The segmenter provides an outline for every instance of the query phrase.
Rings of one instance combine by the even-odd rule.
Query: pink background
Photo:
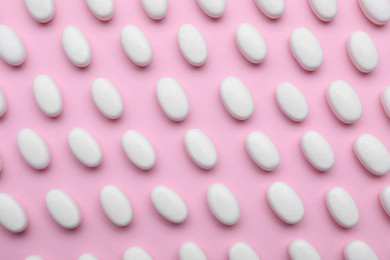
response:
[[[380,205],[378,195],[381,189],[390,183],[390,176],[376,177],[369,173],[358,163],[352,148],[353,141],[361,134],[370,133],[378,137],[390,148],[390,121],[382,109],[379,99],[381,91],[389,84],[390,52],[390,25],[379,27],[368,21],[361,11],[356,0],[340,0],[337,18],[329,23],[320,22],[310,9],[307,1],[286,0],[286,12],[281,19],[272,22],[258,10],[253,0],[227,0],[227,11],[221,19],[214,20],[206,16],[193,0],[170,0],[167,18],[158,22],[151,20],[145,13],[139,0],[116,0],[115,18],[107,23],[98,21],[89,11],[84,0],[56,1],[56,16],[49,24],[41,25],[30,17],[22,1],[0,0],[0,23],[11,26],[23,39],[28,55],[25,64],[16,69],[0,61],[0,86],[6,95],[9,107],[7,114],[0,121],[0,149],[4,162],[4,168],[0,176],[0,191],[8,193],[18,199],[28,212],[30,223],[26,232],[15,235],[0,227],[0,259],[21,259],[34,253],[49,259],[76,259],[82,253],[90,252],[102,259],[120,259],[127,248],[136,245],[141,246],[157,259],[177,259],[179,245],[190,240],[198,243],[210,259],[226,259],[229,246],[238,241],[248,242],[263,259],[288,259],[287,247],[291,240],[301,238],[313,244],[324,259],[342,259],[343,246],[352,239],[364,240],[375,250],[380,259],[390,259],[390,220]],[[364,109],[362,119],[350,127],[340,123],[330,111],[325,98],[327,85],[338,78],[350,82],[361,98]],[[299,193],[305,206],[305,217],[301,223],[291,226],[283,223],[274,215],[266,201],[265,194],[270,184],[280,180],[288,183]],[[184,87],[191,104],[190,116],[183,122],[175,124],[163,114],[156,100],[155,83],[163,76],[174,76]],[[219,84],[226,76],[238,76],[247,86],[255,100],[255,112],[250,120],[241,123],[233,119],[225,110],[219,98]],[[322,44],[325,60],[319,71],[306,73],[291,56],[288,46],[289,34],[294,28],[304,26],[313,31]],[[209,185],[218,182],[225,184],[234,192],[240,204],[242,217],[237,225],[228,228],[215,220],[207,208],[206,191]],[[366,75],[357,71],[349,60],[346,49],[346,38],[355,30],[367,31],[377,45],[380,56],[380,65],[373,74]],[[79,229],[69,231],[61,228],[50,217],[44,202],[45,195],[51,188],[61,188],[73,197],[81,209],[83,220]],[[115,184],[125,191],[133,205],[134,221],[126,228],[117,228],[106,218],[99,204],[99,191],[106,184]],[[341,228],[332,220],[325,206],[324,195],[333,186],[343,186],[355,199],[362,215],[359,224],[350,230]],[[25,163],[18,152],[16,142],[17,131],[26,127],[34,129],[47,141],[52,153],[52,164],[44,171],[35,171]],[[300,138],[307,130],[317,130],[327,138],[334,148],[336,163],[331,171],[323,173],[314,170],[303,157],[299,144]],[[183,225],[170,224],[156,213],[149,199],[150,191],[157,185],[168,185],[184,198],[189,208],[189,217]],[[245,136],[253,130],[260,130],[269,135],[279,149],[282,163],[276,171],[268,173],[258,168],[249,158],[244,147]],[[121,136],[128,129],[138,130],[148,138],[155,148],[158,158],[157,166],[147,173],[139,170],[128,161],[120,145]],[[90,84],[96,77],[105,77],[112,81],[122,95],[126,110],[120,120],[112,121],[104,118],[94,106],[90,93]],[[67,133],[74,127],[83,127],[97,138],[104,153],[103,165],[95,169],[87,169],[74,158],[66,142]],[[42,73],[50,74],[60,86],[64,100],[64,111],[60,117],[52,120],[41,113],[33,99],[32,84],[34,77]],[[184,23],[191,23],[201,30],[208,44],[209,56],[206,66],[196,69],[189,65],[180,54],[176,40],[177,29]],[[183,142],[184,133],[191,128],[199,128],[213,140],[220,155],[215,169],[204,171],[194,165],[186,154]],[[234,42],[234,30],[242,22],[252,23],[262,32],[270,51],[264,64],[256,66],[249,63],[241,56]],[[120,31],[126,24],[134,24],[142,28],[150,40],[154,51],[152,64],[143,70],[131,63],[121,48]],[[282,114],[274,99],[275,87],[283,81],[289,81],[301,89],[310,103],[310,115],[302,124],[293,123]],[[78,69],[67,60],[61,46],[61,32],[66,25],[78,25],[90,42],[93,54],[92,64],[87,69]]]

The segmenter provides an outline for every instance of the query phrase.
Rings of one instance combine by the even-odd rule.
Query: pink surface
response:
[[[307,240],[317,248],[323,259],[342,259],[343,246],[351,240],[358,239],[365,241],[374,249],[380,259],[390,259],[389,241],[390,220],[380,205],[378,195],[383,187],[390,184],[390,176],[376,177],[369,173],[358,163],[352,148],[353,141],[362,133],[371,133],[379,138],[390,148],[390,122],[381,107],[379,97],[382,90],[389,84],[390,52],[389,26],[377,27],[366,19],[355,0],[340,0],[338,17],[330,23],[320,22],[310,9],[307,1],[286,1],[286,11],[280,20],[271,21],[258,10],[253,0],[227,0],[227,11],[221,19],[215,20],[207,17],[197,5],[195,0],[170,0],[167,17],[159,22],[152,21],[145,13],[139,1],[116,1],[116,16],[107,23],[98,21],[89,11],[85,2],[80,0],[56,1],[56,17],[44,26],[31,19],[22,1],[0,0],[0,23],[11,26],[23,39],[28,53],[26,64],[16,69],[0,61],[0,86],[6,95],[9,107],[7,114],[0,121],[0,150],[5,164],[0,177],[0,191],[8,193],[18,199],[28,212],[30,223],[26,231],[16,236],[0,227],[0,259],[24,259],[27,255],[38,254],[47,259],[76,259],[82,253],[90,252],[102,259],[121,259],[123,252],[130,246],[138,245],[150,252],[156,259],[177,259],[178,246],[189,240],[196,242],[206,253],[209,259],[226,259],[229,246],[238,241],[246,242],[254,248],[262,259],[288,259],[287,247],[291,240],[301,238]],[[347,126],[337,120],[326,103],[325,92],[328,84],[339,78],[350,83],[361,97],[364,109],[362,119],[353,125]],[[305,217],[301,223],[291,226],[283,223],[274,215],[266,201],[265,193],[271,183],[279,180],[287,182],[299,193],[305,206]],[[314,73],[306,73],[291,56],[288,46],[289,34],[294,28],[304,26],[313,31],[322,44],[325,57],[323,65]],[[173,123],[162,112],[156,100],[155,83],[163,76],[174,76],[183,86],[190,100],[191,108],[189,117],[182,123]],[[251,119],[245,122],[234,120],[225,110],[219,98],[219,84],[226,76],[236,76],[243,80],[254,97],[255,111]],[[241,220],[234,227],[226,227],[215,220],[207,208],[206,191],[209,185],[217,182],[225,184],[234,192],[241,206]],[[72,231],[64,230],[51,219],[44,203],[45,193],[52,188],[60,188],[67,192],[77,201],[83,216],[82,226]],[[349,60],[346,49],[346,38],[355,30],[367,31],[377,45],[381,63],[374,73],[367,75],[358,72]],[[124,190],[132,203],[134,212],[133,222],[127,228],[117,228],[107,219],[99,205],[99,191],[105,184],[115,184]],[[336,159],[335,167],[327,173],[320,173],[310,166],[301,153],[299,142],[303,132],[316,129],[327,138],[334,148]],[[325,206],[324,195],[333,186],[342,186],[355,198],[361,214],[360,224],[350,230],[339,227],[330,216]],[[52,162],[47,170],[35,171],[23,161],[17,149],[16,136],[19,130],[27,127],[36,130],[47,142],[52,152]],[[128,161],[120,145],[121,136],[127,129],[135,129],[144,134],[155,147],[158,158],[156,167],[147,173],[139,170]],[[157,185],[168,185],[184,198],[189,208],[189,217],[183,225],[170,224],[156,213],[149,198],[150,191]],[[253,130],[259,130],[269,135],[279,149],[281,156],[281,165],[276,171],[269,173],[262,171],[249,158],[244,147],[245,136]],[[34,77],[42,73],[50,74],[60,86],[64,100],[64,110],[62,116],[51,120],[40,112],[33,99],[32,84]],[[264,64],[257,66],[251,65],[242,57],[234,43],[234,31],[241,22],[253,23],[263,34],[269,47],[269,54]],[[94,106],[90,93],[90,84],[96,77],[106,77],[116,85],[125,103],[125,112],[119,120],[111,121],[103,117]],[[219,160],[215,169],[204,171],[194,165],[186,154],[183,142],[184,133],[191,128],[200,128],[214,141],[219,154]],[[151,41],[154,53],[152,64],[145,69],[137,68],[125,55],[120,44],[120,31],[126,24],[135,24],[142,28]],[[97,139],[103,149],[104,157],[102,165],[95,169],[87,169],[74,158],[66,142],[67,133],[74,127],[83,127]],[[176,31],[183,23],[191,23],[201,31],[208,43],[209,57],[205,66],[195,69],[186,62],[179,52],[176,40]],[[274,99],[275,87],[283,81],[289,81],[301,89],[307,98],[310,106],[310,115],[302,124],[293,123],[282,114]],[[61,32],[66,25],[78,25],[90,42],[93,54],[92,64],[87,69],[78,69],[67,60],[61,46]]]

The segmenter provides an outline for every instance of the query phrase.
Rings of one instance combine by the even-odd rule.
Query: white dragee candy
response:
[[[355,91],[347,82],[341,80],[337,80],[332,83],[328,87],[326,95],[328,103],[331,109],[337,118],[342,122],[347,124],[351,124],[359,120],[362,114],[362,105],[359,97]]]
[[[255,64],[259,64],[263,62],[266,58],[268,53],[268,49],[265,41],[260,31],[255,27],[251,24],[247,23],[242,23],[237,27],[235,34],[235,41],[242,55],[250,62]]]
[[[43,74],[38,76],[34,79],[33,86],[34,97],[37,104],[41,111],[45,114],[50,117],[56,117],[61,114],[63,106],[62,96],[60,90],[57,85],[55,81],[48,75]]]
[[[79,209],[77,205],[74,201],[68,194],[63,191],[59,189],[51,189],[46,195],[46,206],[53,219],[62,227],[68,229],[72,229],[76,228],[80,225],[81,221],[81,215]]]
[[[321,260],[321,258],[318,252],[317,251],[311,244],[304,240],[299,239],[291,242],[288,249],[290,258],[292,260]]]
[[[207,260],[207,258],[205,254],[201,248],[196,244],[193,242],[187,242],[183,244],[182,244],[179,250],[179,259],[182,260]]]
[[[235,224],[239,221],[240,217],[240,207],[238,202],[234,194],[225,185],[221,184],[214,184],[208,187],[207,196],[208,206],[210,210],[216,219],[222,223],[229,226]]]
[[[176,192],[169,188],[164,186],[158,186],[153,189],[150,196],[154,207],[159,214],[167,220],[173,223],[178,224],[183,223],[186,219],[188,215],[188,208],[183,200]]]
[[[326,171],[330,170],[333,166],[335,162],[335,158],[333,150],[329,142],[319,133],[315,131],[308,131],[302,136],[301,141],[301,147],[304,155],[308,162],[315,168],[320,171]]]
[[[38,22],[42,23],[46,23],[52,20],[54,16],[55,12],[55,7],[54,0],[25,0],[25,3],[28,10],[31,16]]]
[[[259,9],[268,17],[272,19],[277,19],[277,18],[281,17],[284,12],[285,8],[285,0],[255,0],[256,3]]]
[[[386,88],[385,89],[381,95],[381,102],[384,110],[388,117],[390,118],[390,86]],[[1,97],[0,99],[0,112],[1,110]],[[1,112],[0,114],[1,116]]]
[[[301,66],[303,68],[308,71],[313,71],[318,69],[323,62],[324,58],[322,48],[319,41],[316,37],[312,32],[305,28],[301,27],[296,29],[291,33],[290,37],[290,41],[289,45],[293,56]]]
[[[311,8],[315,15],[321,20],[325,22],[327,22],[333,20],[337,14],[338,8],[338,4],[337,0],[308,0]]]
[[[278,151],[276,147],[272,141],[268,136],[261,132],[257,131],[253,131],[247,136],[246,141],[246,148],[248,153],[253,161],[261,168],[267,171],[273,171],[279,166],[280,162],[280,156]]]
[[[211,140],[201,131],[197,129],[191,129],[186,132],[184,140],[185,146],[188,154],[194,163],[201,168],[206,169],[210,169],[214,167],[217,162],[218,158],[217,152],[215,147]]]
[[[354,144],[354,150],[356,155],[358,159],[364,167],[374,175],[383,175],[387,174],[390,170],[390,152],[382,142],[374,136],[369,134],[363,134],[357,138]]]
[[[356,240],[351,242],[350,242],[345,246],[344,250],[344,254],[345,260],[378,260],[378,258],[376,254],[369,245],[362,241]]]
[[[95,255],[87,253],[85,254],[83,254],[78,257],[78,260],[98,260],[98,259]]]
[[[106,117],[110,119],[117,119],[122,115],[123,111],[123,105],[122,98],[120,94],[112,83],[108,80],[104,78],[96,78],[92,83],[91,91],[93,100],[96,106],[102,114]]]
[[[135,246],[126,250],[123,256],[123,260],[153,260],[153,259],[145,250],[140,247],[136,246]]]
[[[122,46],[126,54],[131,61],[138,66],[143,67],[147,66],[151,63],[153,54],[152,48],[148,39],[144,33],[139,27],[132,25],[127,25],[122,29],[121,34],[121,38]]]
[[[90,45],[87,39],[83,33],[78,27],[74,26],[68,26],[64,28],[62,35],[62,44],[64,51],[71,63],[78,67],[85,67],[90,64],[92,59],[92,55]]]
[[[101,189],[100,194],[100,204],[106,215],[111,221],[111,222],[117,226],[122,227],[129,225],[132,220],[133,215],[132,208],[131,204],[126,196],[123,191],[116,186],[112,185],[106,185]]]
[[[342,188],[338,187],[334,187],[327,192],[326,197],[326,204],[329,211],[334,220],[341,226],[345,228],[351,228],[356,225],[359,221],[359,212],[356,204],[354,200],[348,192]]]
[[[3,91],[0,88],[0,118],[6,113],[7,109],[7,101]]]
[[[68,144],[72,152],[77,159],[83,164],[88,167],[96,167],[101,164],[102,158],[103,157],[100,146],[93,136],[92,136],[85,130],[81,128],[73,128],[68,135]]]
[[[14,66],[18,66],[22,64],[26,58],[26,51],[24,45],[22,41],[16,32],[9,27],[5,25],[0,25],[0,56],[4,61],[10,65]]]
[[[268,188],[267,193],[267,199],[269,204],[276,215],[283,221],[288,224],[296,224],[302,220],[304,216],[304,207],[302,202],[300,198],[296,192],[287,184],[283,182],[275,182]]]
[[[352,62],[356,68],[360,71],[364,73],[369,73],[375,70],[379,63],[379,58],[377,48],[374,42],[366,32],[360,31],[354,31],[348,39],[347,48],[349,56]]]
[[[253,113],[254,109],[254,105],[253,98],[251,94],[247,88],[241,80],[235,77],[227,77],[221,82],[220,87],[220,97],[226,109],[230,114],[233,118],[240,120],[246,120],[250,118]]]
[[[198,3],[201,8],[209,17],[216,18],[222,17],[224,15],[226,8],[226,0],[197,0]]]
[[[31,255],[33,256],[29,256],[24,259],[26,260],[43,260],[45,259],[41,257],[36,255]]]
[[[189,102],[187,97],[180,83],[173,78],[169,77],[166,77],[159,80],[157,84],[156,91],[158,101],[163,111],[171,120],[176,121],[181,121],[185,119],[188,115],[189,111]]]
[[[276,100],[280,108],[285,115],[292,120],[298,122],[305,120],[309,113],[309,106],[307,101],[305,97],[301,91],[293,85],[287,82],[283,82],[276,88],[275,94]]]
[[[168,7],[168,0],[141,0],[141,2],[145,11],[149,17],[155,20],[159,20],[164,18],[166,15]]]
[[[387,0],[358,0],[359,4],[363,12],[369,20],[378,25],[383,25],[390,21],[390,2]]]
[[[153,147],[143,134],[133,130],[129,130],[123,134],[122,139],[122,146],[130,162],[131,162],[136,166],[142,170],[150,170],[155,166],[156,162],[156,155]]]
[[[383,188],[380,194],[380,201],[382,206],[387,214],[390,216],[390,186],[386,186],[388,187]]]
[[[25,161],[32,167],[39,170],[45,169],[49,166],[51,159],[50,150],[43,138],[37,133],[31,129],[26,128],[19,131],[17,138],[18,148],[20,153]]]
[[[248,244],[241,242],[240,242],[233,245],[229,248],[228,257],[229,255],[229,260],[260,260],[259,256],[257,254],[252,247],[251,248]]]
[[[188,24],[183,24],[180,28],[178,32],[178,42],[180,50],[187,62],[194,66],[202,66],[206,62],[208,54],[207,44],[202,34],[197,28],[192,25]]]
[[[96,18],[102,21],[107,21],[111,19],[113,17],[115,8],[114,1],[112,0],[86,0],[86,2],[90,10]]]
[[[0,224],[9,231],[15,233],[19,233],[23,231],[27,228],[28,224],[28,217],[24,209],[20,203],[15,199],[9,195],[4,193],[0,193]]]

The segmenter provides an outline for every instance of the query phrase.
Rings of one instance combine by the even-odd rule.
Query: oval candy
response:
[[[376,254],[370,246],[364,242],[362,241],[357,240],[350,242],[345,246],[344,250],[344,254],[345,260],[378,260],[378,258]]]
[[[246,139],[246,148],[248,153],[253,161],[261,168],[267,171],[273,171],[279,166],[280,162],[280,156],[278,151],[276,147],[272,141],[268,136],[261,132],[257,131],[254,131],[248,135]]]
[[[207,199],[209,208],[215,218],[223,224],[230,226],[230,225],[234,225],[239,221],[240,217],[240,207],[236,198],[232,191],[228,189],[225,185],[221,184],[214,184],[209,187],[207,193]]]
[[[307,131],[301,139],[301,147],[304,155],[308,162],[315,168],[320,171],[326,171],[330,170],[333,166],[335,162],[335,158],[333,150],[329,142],[319,133],[315,131]]]
[[[309,3],[312,10],[317,17],[321,20],[325,22],[328,22],[334,19],[337,14],[338,9],[338,5],[337,0],[309,0]]]
[[[87,253],[85,254],[83,254],[78,257],[78,260],[98,260],[98,259],[95,255]]]
[[[7,109],[7,101],[3,91],[0,88],[0,118],[6,113]]]
[[[260,31],[255,27],[251,24],[246,23],[242,23],[236,30],[235,35],[235,41],[242,55],[250,62],[255,64],[259,64],[263,62],[266,58],[268,53],[268,49],[265,41]]]
[[[143,67],[147,66],[151,63],[153,54],[152,52],[152,48],[148,39],[144,33],[141,29],[135,26],[131,25],[126,25],[122,30],[121,34],[121,38],[122,46],[126,54],[131,61],[138,66]]]
[[[57,222],[57,224],[67,229],[72,229],[76,228],[80,225],[81,221],[81,215],[78,207],[72,198],[68,194],[63,191],[59,189],[51,189],[46,195],[46,206],[53,219]]]
[[[10,65],[14,66],[18,66],[25,62],[26,56],[26,51],[23,43],[21,39],[16,32],[9,27],[5,25],[0,25],[0,56],[4,61]]]
[[[113,0],[86,0],[88,6],[90,10],[96,18],[102,21],[107,21],[109,20],[113,17],[115,8]]]
[[[78,27],[74,26],[68,26],[64,28],[62,35],[62,45],[66,55],[72,64],[78,67],[84,67],[88,66],[91,62],[92,56],[90,45],[87,39],[83,33]]]
[[[122,98],[120,94],[112,83],[108,80],[104,78],[96,78],[92,83],[91,91],[93,100],[95,104],[98,109],[103,115],[109,119],[116,119],[120,117],[123,112],[123,105]]]
[[[184,140],[185,146],[188,154],[194,163],[201,168],[206,169],[210,169],[214,167],[217,162],[218,158],[217,152],[215,147],[211,140],[201,131],[197,129],[191,129],[186,132]]]
[[[382,206],[387,214],[390,216],[390,186],[386,186],[388,187],[383,188],[380,194],[380,201]]]
[[[30,14],[37,22],[44,23],[51,21],[54,16],[55,12],[55,8],[54,1],[52,0],[25,0],[25,3],[28,10]]]
[[[285,0],[255,0],[256,4],[261,11],[268,17],[272,19],[276,19],[280,17],[281,17],[284,12],[285,8]]]
[[[126,250],[123,256],[123,260],[153,260],[153,259],[145,250],[140,247],[136,246],[135,246]]]
[[[349,193],[342,188],[338,187],[334,187],[327,192],[326,197],[326,204],[329,211],[334,220],[341,226],[345,228],[351,228],[356,225],[359,221],[359,213],[358,209],[354,200]]]
[[[110,220],[114,224],[117,226],[122,227],[129,225],[132,220],[133,214],[131,205],[128,199],[123,191],[116,186],[112,185],[106,185],[101,189],[100,194],[100,204],[106,215]]]
[[[149,170],[155,166],[156,162],[156,155],[153,147],[147,139],[142,134],[138,132],[133,130],[129,130],[123,134],[122,139],[122,146],[130,162],[131,162],[136,166],[142,170]]]
[[[182,54],[188,63],[194,66],[202,66],[206,62],[208,54],[208,50],[206,42],[203,36],[199,30],[191,24],[186,24],[181,26],[178,32],[178,42],[180,50]]]
[[[43,74],[38,76],[34,79],[33,86],[34,97],[37,104],[41,111],[46,115],[50,117],[56,117],[61,114],[63,105],[62,96],[60,91],[57,85],[53,79],[47,75]]]
[[[309,113],[309,106],[307,101],[305,97],[301,91],[293,85],[287,82],[282,82],[277,88],[275,94],[276,100],[280,108],[285,115],[292,120],[296,122],[300,122],[306,119]]]
[[[168,0],[141,0],[142,4],[145,11],[149,17],[155,20],[159,20],[164,18],[166,15],[168,7]]]
[[[28,164],[35,169],[42,170],[48,167],[51,161],[51,157],[49,148],[46,143],[39,134],[32,130],[26,128],[19,131],[18,135],[17,140],[19,151],[23,158],[26,162]]]
[[[179,259],[182,260],[207,260],[207,258],[205,254],[201,248],[196,244],[193,242],[187,242],[183,244],[182,244],[179,250]]]
[[[73,128],[68,135],[68,144],[72,152],[77,159],[83,164],[88,167],[96,167],[101,164],[102,158],[103,156],[99,145],[93,136],[92,136],[85,130],[81,128]]]
[[[260,260],[259,256],[257,254],[252,247],[251,248],[248,244],[241,242],[240,242],[233,245],[229,248],[228,257],[229,255],[229,260]]]
[[[390,86],[386,88],[385,89],[381,95],[381,102],[384,110],[388,117],[390,118]],[[0,99],[0,111],[1,111],[1,97]],[[1,116],[1,112],[0,112],[0,116]]]
[[[219,18],[223,16],[225,12],[226,8],[226,0],[197,0],[198,3],[201,8],[205,14],[212,18]]]
[[[19,233],[23,231],[27,228],[28,224],[28,217],[24,209],[20,203],[14,198],[9,195],[4,193],[0,193],[0,224],[9,231],[13,233]]]
[[[315,248],[309,243],[306,240],[298,239],[291,242],[288,249],[290,258],[292,260],[321,260],[321,258],[319,254]]]
[[[349,56],[354,66],[360,71],[364,73],[369,73],[375,70],[379,63],[379,60],[377,48],[375,44],[368,34],[362,31],[354,31],[348,39],[347,48]]]
[[[387,0],[359,0],[359,5],[363,12],[369,20],[378,25],[383,25],[390,21],[390,2]]]

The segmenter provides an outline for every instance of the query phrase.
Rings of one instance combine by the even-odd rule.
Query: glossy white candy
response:
[[[214,145],[210,139],[201,131],[197,129],[191,129],[186,132],[184,140],[185,146],[188,154],[195,164],[204,169],[210,169],[214,167],[217,162],[218,157],[216,149]]]
[[[171,120],[176,121],[180,121],[184,120],[187,116],[189,112],[189,102],[185,93],[181,85],[174,78],[166,77],[159,80],[157,84],[156,91],[158,101],[161,107],[164,112]]]
[[[254,104],[253,99],[251,94],[247,88],[241,80],[235,77],[226,77],[222,82],[220,86],[220,96],[223,103],[227,111],[235,118],[239,120],[245,120],[250,118],[253,113],[254,109]]]
[[[259,256],[257,254],[252,247],[251,248],[248,244],[241,242],[240,242],[233,245],[229,248],[228,257],[229,255],[229,260],[260,260]]]
[[[357,157],[363,166],[369,171],[375,175],[382,175],[387,174],[390,170],[390,152],[382,142],[374,136],[369,134],[363,134],[357,138],[354,144],[354,150]]]
[[[331,215],[337,223],[341,226],[345,228],[351,228],[357,224],[359,220],[359,213],[358,209],[354,200],[349,193],[342,188],[336,187],[329,190],[326,195],[326,204],[329,211]]]
[[[311,244],[304,240],[299,239],[291,242],[288,249],[290,258],[292,260],[321,260],[321,258],[317,251]]]
[[[324,58],[322,48],[319,41],[316,37],[312,32],[305,28],[301,27],[296,29],[291,33],[290,38],[290,49],[294,57],[297,61],[305,70],[309,71],[313,71],[318,69],[322,63]]]
[[[0,88],[0,118],[6,113],[7,109],[7,101],[3,91]]]
[[[370,20],[374,23],[379,25],[383,25],[390,21],[390,2],[387,0],[358,0],[360,6],[363,12],[369,20]]]
[[[316,16],[321,20],[327,22],[333,20],[337,14],[338,9],[338,5],[337,0],[309,0],[309,3],[311,8]]]
[[[198,3],[202,10],[209,16],[213,18],[218,18],[223,16],[225,12],[226,8],[226,0],[197,0]]]
[[[36,255],[31,255],[33,256],[29,256],[24,259],[26,260],[45,260],[41,257]]]
[[[307,131],[303,136],[301,140],[301,147],[304,155],[306,159],[310,162],[313,167],[320,171],[326,171],[330,170],[333,166],[335,162],[335,158],[332,147],[328,141],[319,133],[315,131]]]
[[[280,17],[281,17],[284,12],[285,8],[285,0],[255,0],[256,3],[259,9],[267,16],[272,19],[276,19]]]
[[[131,204],[126,196],[123,191],[116,186],[112,185],[107,185],[101,189],[100,194],[100,202],[101,206],[105,213],[112,223],[120,227],[127,226],[131,221],[133,216]]]
[[[140,247],[136,246],[135,246],[126,250],[123,256],[123,260],[153,260],[153,259],[145,250]]]
[[[81,128],[73,128],[68,135],[68,144],[72,152],[77,159],[87,167],[97,167],[101,162],[103,156],[99,145],[95,139],[88,132]]]
[[[141,0],[143,7],[148,16],[155,20],[159,20],[165,17],[167,12],[168,6],[168,0]]]
[[[330,84],[327,90],[327,94],[326,95],[328,103],[331,109],[337,118],[341,121],[347,124],[353,123],[359,120],[361,116],[362,112],[362,105],[359,97],[353,88],[346,82],[341,80],[337,80]]]
[[[364,73],[369,73],[375,70],[379,63],[379,60],[377,48],[375,44],[368,34],[362,31],[354,31],[350,36],[348,40],[347,47],[348,53],[351,60],[355,67],[360,71]]]
[[[376,254],[369,245],[368,246],[365,242],[356,240],[349,243],[345,246],[344,250],[344,254],[345,260],[378,260],[378,258]]]
[[[87,253],[85,254],[83,254],[78,257],[78,260],[98,260],[98,259],[95,255]]]
[[[150,143],[142,134],[138,132],[133,130],[129,130],[123,134],[122,139],[122,146],[128,158],[134,165],[143,170],[148,170],[154,167],[156,163],[156,155],[153,147]]]
[[[19,151],[25,161],[32,167],[39,170],[45,169],[50,164],[51,158],[49,148],[46,143],[39,134],[34,131],[30,129],[24,129],[19,131],[18,135],[17,140]]]
[[[123,104],[121,96],[113,84],[108,80],[104,78],[96,78],[92,83],[91,91],[93,100],[96,106],[103,115],[110,119],[117,119],[122,115],[123,111]]]
[[[55,8],[54,1],[52,0],[25,0],[25,3],[28,10],[31,16],[37,21],[41,23],[46,23],[50,21],[54,16],[55,12]]]
[[[33,86],[34,98],[40,109],[43,113],[50,117],[55,117],[61,114],[63,105],[62,96],[60,91],[55,81],[48,75],[43,74],[38,76],[34,79]]]
[[[24,45],[18,34],[9,27],[5,25],[0,25],[0,56],[4,61],[10,65],[14,66],[18,66],[22,64],[26,58],[26,53]]]
[[[102,21],[107,21],[111,19],[113,17],[115,8],[113,0],[86,0],[88,6],[90,10],[94,15],[97,18]]]
[[[267,56],[268,50],[266,43],[261,33],[257,29],[257,28],[250,24],[246,23],[242,23],[236,30],[235,35],[235,41],[242,55],[249,61],[255,64],[258,64],[263,62]]]
[[[0,224],[9,231],[15,233],[19,233],[25,230],[28,224],[28,217],[24,209],[20,203],[15,199],[9,195],[4,193],[0,193]]]
[[[278,151],[276,147],[272,141],[268,136],[263,133],[258,131],[254,131],[247,136],[246,141],[246,148],[248,153],[253,161],[261,168],[267,171],[273,171],[279,166],[280,162],[280,156]]]
[[[386,88],[385,89],[381,95],[381,102],[384,110],[388,117],[390,118],[390,86]],[[1,97],[0,99],[0,112],[1,110]],[[1,116],[1,111],[0,114]]]
[[[81,215],[78,207],[72,198],[68,194],[63,191],[59,189],[54,189],[49,191],[46,195],[46,206],[49,212],[53,218],[58,224],[64,228],[68,229],[72,229],[76,228],[80,225],[81,221]]]
[[[178,224],[183,223],[186,219],[188,215],[188,210],[186,205],[182,198],[174,191],[168,187],[162,186],[156,186],[151,193],[151,200],[155,208],[160,215],[169,221],[173,223]]]
[[[92,57],[91,49],[88,40],[79,28],[75,26],[68,26],[63,30],[62,37],[62,45],[65,52],[68,58],[75,66],[80,67],[85,67],[89,65],[91,61]]]
[[[221,184],[213,184],[208,188],[207,195],[207,199],[209,208],[212,213],[217,220],[226,225],[232,225],[236,224],[239,220],[240,216],[240,207],[237,200],[235,196],[225,185]]]
[[[192,242],[187,242],[183,244],[182,244],[179,251],[179,259],[182,260],[207,260],[207,258],[205,254],[201,248],[196,244]]]
[[[293,85],[287,82],[282,82],[277,88],[275,94],[277,102],[280,108],[285,115],[292,120],[298,122],[305,120],[309,113],[309,106],[305,97],[301,91]]]
[[[387,186],[381,191],[380,196],[380,201],[386,213],[390,216],[390,186]]]
[[[153,54],[152,53],[152,48],[148,39],[144,33],[141,29],[135,26],[131,25],[127,25],[122,29],[121,36],[122,46],[126,54],[131,61],[138,66],[143,67],[147,66],[151,63]]]
[[[206,42],[199,30],[191,24],[186,24],[181,26],[178,32],[178,42],[180,50],[182,54],[187,61],[189,63],[194,66],[201,66],[207,61],[208,51]]]
[[[299,222],[303,219],[304,215],[304,207],[300,198],[296,192],[287,184],[283,182],[275,182],[268,188],[267,193],[267,198],[268,202],[272,209],[279,218],[283,221],[288,224],[295,224]]]

